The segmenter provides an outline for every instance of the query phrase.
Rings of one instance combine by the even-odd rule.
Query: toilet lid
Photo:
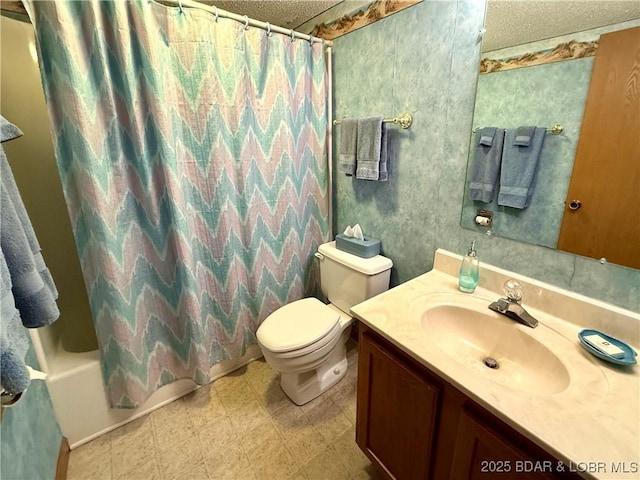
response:
[[[303,348],[318,341],[334,330],[339,321],[339,314],[316,298],[305,298],[285,305],[267,317],[258,329],[257,334],[258,340],[262,346],[273,352],[285,352]]]

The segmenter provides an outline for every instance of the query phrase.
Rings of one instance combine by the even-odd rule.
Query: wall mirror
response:
[[[475,133],[471,133],[468,163],[461,217],[461,227],[476,231],[600,259],[634,268],[640,268],[640,253],[617,252],[638,244],[640,231],[637,227],[621,241],[619,248],[603,231],[608,250],[604,254],[588,245],[597,226],[577,234],[587,239],[587,246],[580,246],[576,240],[567,240],[567,211],[574,213],[568,200],[574,188],[576,151],[583,166],[585,146],[580,141],[587,101],[601,35],[619,31],[640,31],[640,4],[622,1],[588,1],[578,10],[573,2],[507,2],[503,0],[488,0],[486,26],[473,122],[474,130],[484,127],[495,127],[514,130],[522,126],[535,126],[548,128],[539,157],[530,203],[525,209],[499,205],[499,173],[492,201],[486,202],[471,199],[469,192],[474,151],[478,142]],[[640,180],[640,147],[631,145],[623,171],[628,172],[628,164],[636,167],[635,188],[629,194],[626,208],[618,203],[599,215],[620,223],[625,221],[624,216],[633,215],[636,219],[640,201],[637,185]],[[621,113],[614,116],[621,118],[622,127],[616,127],[616,131],[624,130],[630,138],[640,138],[640,124],[637,116],[630,119]],[[601,122],[590,135],[594,137],[612,130],[609,122]],[[581,215],[593,205],[607,203],[596,199],[587,208],[577,205]],[[599,163],[611,161],[602,150],[596,157]],[[558,123],[563,129],[559,135],[550,131]],[[615,186],[616,177],[605,182]],[[633,53],[640,49],[636,44]]]

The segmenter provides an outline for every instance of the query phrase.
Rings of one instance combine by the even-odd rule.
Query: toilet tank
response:
[[[351,307],[387,290],[389,286],[391,268],[393,264],[391,260],[381,255],[365,259],[337,249],[334,241],[320,245],[316,256],[320,259],[321,288],[323,293],[331,303],[348,314]]]

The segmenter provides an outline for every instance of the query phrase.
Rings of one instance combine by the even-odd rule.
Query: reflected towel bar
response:
[[[412,118],[411,114],[407,113],[402,113],[401,115],[391,118],[384,118],[383,121],[385,123],[389,123],[400,124],[401,128],[406,129],[410,127],[412,123]],[[333,125],[337,125],[341,124],[341,120],[333,120]]]
[[[562,133],[563,131],[563,126],[559,124],[556,124],[551,127],[546,128],[546,131],[554,135],[558,135]],[[472,133],[476,133],[479,129],[484,128],[482,127],[474,127],[472,131]]]

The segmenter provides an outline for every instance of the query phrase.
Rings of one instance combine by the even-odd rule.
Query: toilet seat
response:
[[[340,335],[341,329],[339,322],[340,314],[315,298],[311,297],[293,302],[282,307],[274,312],[265,319],[256,332],[260,345],[264,348],[283,357],[298,356],[318,349],[331,342]]]

